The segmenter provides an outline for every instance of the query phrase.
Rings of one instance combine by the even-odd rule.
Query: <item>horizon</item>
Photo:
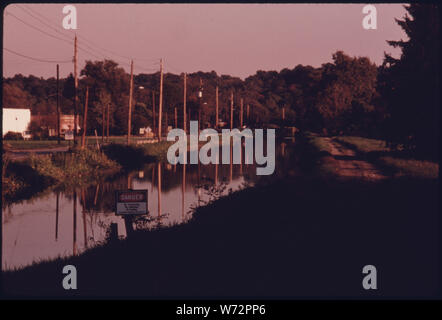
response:
[[[243,80],[259,71],[280,71],[286,68],[291,70],[298,65],[317,67],[332,61],[332,54],[340,49],[349,56],[365,56],[378,66],[382,63],[384,51],[396,57],[400,56],[400,49],[390,47],[386,41],[406,38],[405,34],[394,20],[403,18],[405,11],[402,4],[376,4],[378,29],[374,30],[363,30],[361,23],[364,16],[362,9],[365,4],[107,4],[77,4],[78,30],[64,30],[61,25],[64,16],[62,12],[63,4],[11,4],[6,7],[4,13],[4,48],[36,59],[69,61],[73,54],[73,46],[68,43],[75,32],[78,36],[79,49],[79,71],[83,68],[86,60],[99,61],[109,59],[118,63],[126,72],[130,72],[130,57],[134,58],[134,75],[159,73],[159,58],[164,59],[164,73],[178,74],[215,71],[219,76],[228,75]],[[47,79],[55,76],[55,63],[38,62],[4,51],[3,58],[3,78],[9,78],[19,74]],[[60,63],[60,77],[64,78],[73,72],[72,62]],[[160,21],[165,28],[156,29]],[[134,35],[127,38],[127,33]]]

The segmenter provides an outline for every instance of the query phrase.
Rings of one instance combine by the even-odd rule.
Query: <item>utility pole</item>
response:
[[[156,119],[155,102],[155,92],[153,89],[152,94],[152,101],[153,105],[152,103],[153,113],[153,124],[152,122],[153,129],[152,127],[154,135],[157,133],[156,128]]]
[[[233,90],[231,93],[231,97],[230,101],[231,99],[230,112],[230,128],[232,131],[233,127]]]
[[[240,129],[242,129],[243,125],[243,98],[241,98],[240,101]]]
[[[285,117],[285,107],[283,107],[282,110],[282,120],[284,123]]]
[[[247,125],[249,125],[249,121],[250,111],[250,106],[251,105],[247,104],[247,112],[246,110],[247,118]]]
[[[177,128],[177,109],[175,106],[174,110],[175,124],[175,128]]]
[[[57,120],[57,143],[60,144],[60,118],[59,101],[59,65],[58,63],[56,67],[57,83]]]
[[[85,107],[84,112],[83,127],[83,131],[81,147],[83,150],[85,146],[85,140],[87,125],[87,120],[88,102],[88,95],[89,87],[86,87]]]
[[[109,141],[109,124],[110,108],[110,103],[108,103],[107,108],[107,141]]]
[[[130,86],[129,101],[128,120],[128,126],[127,141],[128,146],[130,143],[131,122],[131,111],[132,103],[133,85],[133,60],[131,60],[131,67]]]
[[[187,132],[186,127],[186,109],[187,91],[187,75],[188,74],[184,73],[184,91],[183,114],[183,129],[185,133]]]
[[[200,77],[200,86],[198,94],[199,101],[198,116],[198,135],[199,135],[201,128],[201,120],[202,102],[202,80]]]
[[[214,126],[216,130],[218,128],[219,118],[218,120],[219,104],[219,89],[217,85],[216,88],[216,109],[215,122],[215,126]]]
[[[78,52],[77,41],[77,37],[75,34],[74,45],[74,136],[74,145],[78,144],[77,143],[77,138],[76,140],[77,134],[77,128],[78,128],[77,124],[77,120],[78,110],[77,112],[78,104],[78,77],[77,72]]]
[[[106,107],[103,103],[102,108],[102,145],[104,144],[105,128],[106,122],[105,117],[106,111]]]
[[[158,125],[158,137],[159,141],[161,141],[162,113],[163,92],[163,61],[164,60],[160,59],[160,89],[159,106]]]

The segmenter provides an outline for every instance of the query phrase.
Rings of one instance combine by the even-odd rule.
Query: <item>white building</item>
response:
[[[2,115],[3,118],[2,123],[2,136],[3,136],[10,131],[14,132],[21,133],[28,130],[28,126],[31,121],[31,113],[30,109],[6,108],[2,108]]]

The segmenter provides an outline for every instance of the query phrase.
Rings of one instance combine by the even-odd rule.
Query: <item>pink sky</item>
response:
[[[260,70],[280,70],[284,68],[292,68],[298,64],[317,66],[330,61],[333,52],[339,49],[353,56],[367,56],[377,64],[382,63],[384,51],[398,55],[399,51],[389,46],[385,40],[406,39],[406,35],[393,19],[404,17],[405,11],[402,4],[377,4],[377,30],[366,30],[362,28],[363,4],[122,4],[76,4],[78,19],[78,30],[66,30],[62,28],[63,4],[11,4],[4,11],[4,47],[31,57],[54,60],[71,60],[73,55],[73,45],[46,35],[17,20],[13,15],[44,31],[69,42],[77,32],[80,47],[90,52],[79,50],[79,69],[83,67],[86,60],[99,60],[90,53],[104,59],[104,55],[122,64],[129,71],[130,56],[135,60],[134,73],[149,73],[159,70],[159,57],[164,59],[165,71],[176,73],[214,70],[219,74],[228,74],[244,78]],[[46,77],[55,76],[55,64],[32,61],[3,50],[3,73],[6,78],[18,73]],[[73,71],[73,63],[62,63],[59,68],[62,77]],[[44,21],[60,32],[55,31],[30,15],[27,12]]]

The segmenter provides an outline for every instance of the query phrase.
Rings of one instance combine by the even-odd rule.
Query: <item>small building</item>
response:
[[[24,132],[28,130],[28,127],[31,121],[31,109],[9,108],[3,108],[2,111],[3,115],[2,126],[2,136],[4,136],[8,131],[24,134]]]
[[[53,115],[32,115],[31,120],[43,129],[48,129],[48,136],[57,136],[57,117],[54,113]],[[74,131],[74,115],[60,115],[60,135],[64,135],[66,131]],[[80,124],[80,120],[81,120],[79,115],[77,115],[77,133],[79,133],[81,129]]]

